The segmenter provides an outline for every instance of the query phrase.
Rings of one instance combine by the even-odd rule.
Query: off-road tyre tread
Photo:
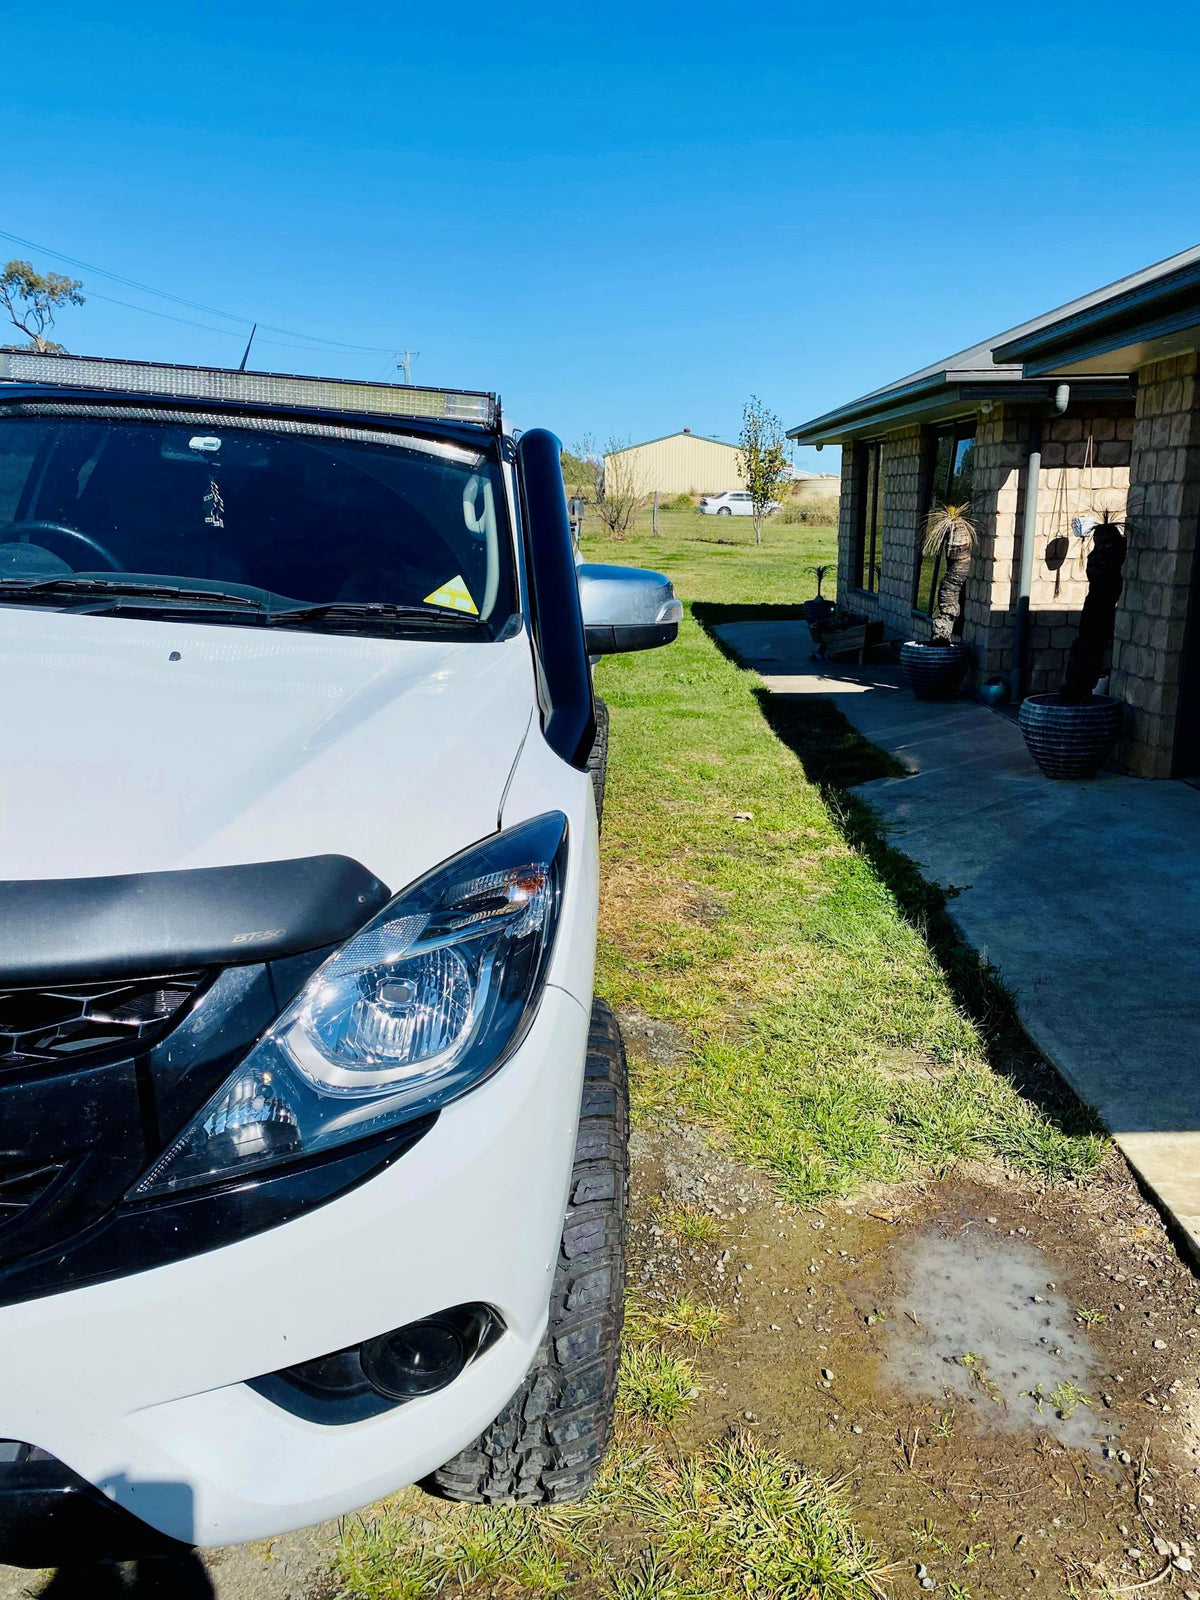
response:
[[[596,734],[586,767],[592,780],[598,827],[602,827],[609,737],[609,708],[605,702],[596,696],[595,706]]]
[[[619,1026],[610,1006],[599,1000],[594,1003],[588,1038],[584,1086],[570,1195],[554,1280],[547,1333],[521,1388],[478,1439],[426,1479],[423,1487],[442,1498],[473,1503],[556,1504],[581,1500],[595,1480],[608,1440],[614,1414],[625,1280],[624,1249],[628,1195],[628,1102],[626,1057]]]

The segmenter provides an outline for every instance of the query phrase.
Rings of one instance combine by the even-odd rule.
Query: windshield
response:
[[[156,583],[249,596],[269,611],[299,605],[366,605],[444,609],[500,625],[513,609],[513,575],[499,466],[495,460],[465,447],[398,437],[395,443],[342,428],[290,423],[213,425],[178,419],[126,421],[88,415],[0,417],[0,604],[5,587],[83,576],[148,585]]]

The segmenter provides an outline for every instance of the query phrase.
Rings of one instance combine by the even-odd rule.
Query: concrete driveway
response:
[[[1134,1168],[1177,1222],[1200,1261],[1200,792],[1182,783],[1102,775],[1088,782],[1050,782],[1036,770],[1014,721],[972,702],[917,702],[898,668],[815,662],[803,622],[722,624],[716,631],[774,694],[827,696],[868,740],[893,754],[913,775],[865,783],[857,791],[881,817],[891,841],[940,886],[958,891],[947,908],[966,940],[992,964],[1014,997],[1026,1030],[1084,1101],[1093,1106]]]

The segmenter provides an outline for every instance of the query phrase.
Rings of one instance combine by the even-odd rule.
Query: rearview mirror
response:
[[[667,644],[675,640],[684,608],[675,596],[671,582],[665,575],[649,570],[584,562],[576,568],[588,655],[594,656],[648,649]]]

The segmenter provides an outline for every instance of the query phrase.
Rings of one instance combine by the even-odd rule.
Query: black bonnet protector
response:
[[[271,961],[334,944],[350,936],[390,898],[390,891],[361,864],[341,855],[324,855],[283,861],[92,878],[0,881],[0,983],[9,986],[96,980],[244,962]]]

